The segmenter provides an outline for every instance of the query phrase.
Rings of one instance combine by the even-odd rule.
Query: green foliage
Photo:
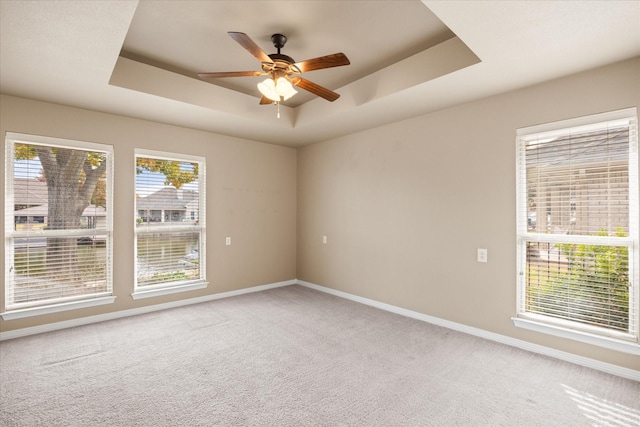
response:
[[[181,162],[176,161],[162,160],[146,158],[137,158],[136,165],[136,173],[139,174],[146,170],[152,172],[157,172],[162,173],[165,177],[165,185],[171,185],[178,189],[179,189],[185,184],[195,181],[198,177],[199,168],[197,163],[190,163],[192,170],[181,168]]]
[[[173,271],[175,272],[159,273],[153,274],[150,278],[138,281],[140,286],[148,285],[185,280],[188,278],[186,273],[182,271]]]
[[[567,310],[562,314],[580,322],[622,330],[628,330],[629,273],[628,248],[624,246],[562,243],[554,245],[567,260],[567,269],[559,268],[548,276],[548,280],[538,289],[539,294],[546,303],[541,311],[551,314],[560,306]],[[626,233],[619,227],[614,235],[618,237],[625,237]],[[598,236],[608,236],[605,229],[599,231]]]
[[[171,185],[178,189],[186,184],[197,180],[199,171],[199,167],[198,163],[188,163],[191,167],[185,169],[179,161],[164,160],[145,158],[138,158],[136,162],[136,173],[139,174],[146,170],[152,172],[162,173],[165,177],[165,185]],[[28,160],[38,157],[38,153],[35,145],[30,144],[16,143],[14,146],[14,155],[16,160]],[[106,197],[105,184],[103,178],[97,184],[91,199],[91,203],[95,205],[104,206],[106,203]],[[100,166],[105,158],[104,154],[93,152],[87,152],[86,165],[90,168],[94,169]],[[54,157],[57,157],[58,149],[53,148],[49,148]],[[47,171],[43,164],[42,176],[46,176]]]
[[[14,146],[14,155],[16,160],[28,160],[37,157],[37,153],[35,149],[35,146],[27,144],[16,143]]]
[[[39,157],[35,145],[19,143],[15,143],[14,148],[14,155],[16,160],[30,160]],[[95,152],[87,152],[87,163],[93,168],[97,168],[102,162],[105,158],[104,154]],[[50,149],[52,153],[56,156],[57,154],[57,149],[52,147]]]

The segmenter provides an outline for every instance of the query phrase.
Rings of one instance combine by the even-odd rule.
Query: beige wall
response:
[[[296,275],[296,150],[145,121],[1,95],[0,100],[0,129],[3,143],[0,160],[4,164],[4,134],[12,132],[78,140],[113,145],[115,154],[114,229],[114,293],[117,297],[114,304],[99,307],[11,321],[0,320],[0,331],[4,332],[16,329],[150,305],[294,279]],[[206,157],[207,261],[207,276],[210,283],[208,289],[134,301],[131,296],[133,289],[134,261],[133,235],[134,231],[134,148],[140,148],[202,156]],[[5,272],[4,247],[1,244],[0,269]],[[4,273],[0,295],[0,306],[4,308]],[[232,246],[225,246],[225,236],[232,236]],[[0,187],[4,190],[4,174],[0,174]],[[0,217],[4,222],[4,208]]]
[[[222,292],[297,278],[310,282],[500,334],[633,369],[640,369],[638,357],[515,328],[510,319],[515,313],[515,129],[531,125],[640,105],[640,58],[565,78],[296,150],[151,122],[0,95],[0,131],[34,134],[114,145],[116,172],[115,176],[114,289],[117,300],[111,305],[13,321],[0,321],[0,331],[5,331]],[[210,286],[204,290],[134,301],[131,297],[134,270],[133,249],[133,219],[134,151],[135,147],[205,156],[207,163],[207,269]],[[488,248],[490,261],[484,265],[475,261],[477,248]],[[232,236],[232,246],[224,246],[225,236]],[[4,289],[0,290],[0,306],[4,306]],[[328,244],[322,245],[322,235],[328,235]],[[4,176],[0,173],[0,187],[4,189]],[[6,269],[2,252],[0,268]],[[4,164],[4,145],[0,160]]]
[[[517,128],[640,105],[640,58],[561,79],[302,148],[298,153],[298,279],[522,340],[633,369],[640,369],[640,357],[515,328],[511,320],[516,311],[516,243],[515,134]],[[488,264],[476,263],[476,248],[488,248]],[[322,235],[328,236],[327,244],[322,243]]]

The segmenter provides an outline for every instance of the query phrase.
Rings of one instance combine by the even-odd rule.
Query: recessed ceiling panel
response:
[[[340,88],[453,37],[453,33],[419,0],[395,1],[159,1],[144,1],[139,3],[122,48],[121,56],[166,70],[196,78],[198,72],[247,71],[260,70],[260,63],[248,52],[227,35],[228,31],[245,32],[268,54],[276,52],[271,40],[272,33],[283,33],[289,38],[281,52],[299,61],[343,51],[352,63],[347,66],[318,70],[303,74],[305,78],[339,93]],[[255,97],[257,103],[260,95],[256,87],[260,77],[232,77],[207,80],[210,83]],[[314,95],[301,90],[298,94],[283,104],[292,108],[314,99]]]

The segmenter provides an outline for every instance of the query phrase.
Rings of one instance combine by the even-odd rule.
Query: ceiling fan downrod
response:
[[[273,34],[271,37],[272,42],[274,46],[277,50],[277,54],[281,54],[280,49],[284,47],[287,41],[287,37],[285,35],[281,34]]]

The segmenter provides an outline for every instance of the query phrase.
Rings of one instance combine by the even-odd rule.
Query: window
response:
[[[145,150],[136,150],[135,232],[136,276],[134,298],[140,298],[206,287],[205,274],[205,161],[200,157],[154,152]]]
[[[113,151],[110,146],[81,142],[8,133],[6,138],[5,237],[5,309],[4,318],[9,319],[86,306],[113,302],[111,266],[112,229],[111,200]]]
[[[519,130],[517,135],[518,201],[517,219],[519,288],[516,324],[520,326],[543,325],[560,330],[568,337],[574,331],[587,342],[608,343],[615,341],[638,342],[638,168],[636,110],[629,109],[580,119]],[[604,337],[600,341],[591,337]]]

